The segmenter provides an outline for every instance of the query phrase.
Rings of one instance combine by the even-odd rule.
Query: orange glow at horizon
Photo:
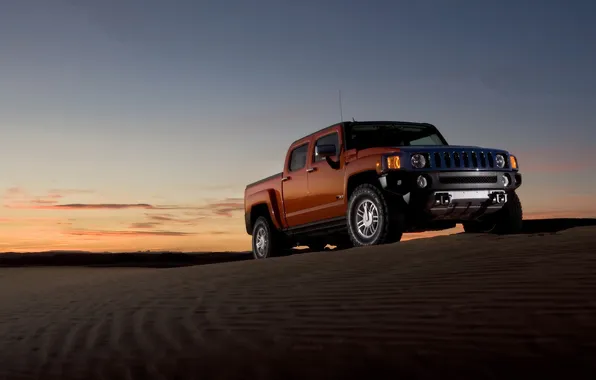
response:
[[[175,251],[182,252],[247,251],[251,250],[251,237],[245,232],[243,199],[239,197],[215,199],[196,204],[166,205],[143,203],[120,203],[90,202],[95,199],[90,192],[72,190],[52,191],[33,196],[23,189],[12,188],[5,191],[3,199],[3,213],[0,219],[0,252],[31,252],[53,250],[80,250],[94,252]],[[568,210],[536,211],[537,207],[529,200],[530,210],[525,212],[526,219],[596,217],[596,210],[581,209],[581,205],[585,204],[585,197],[576,196],[574,202],[567,202]],[[449,230],[404,234],[403,241],[463,232],[459,225]]]

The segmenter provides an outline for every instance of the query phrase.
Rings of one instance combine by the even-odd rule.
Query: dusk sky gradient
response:
[[[288,145],[297,138],[340,121],[337,89],[342,90],[344,118],[360,120],[405,120],[435,123],[450,143],[507,149],[517,155],[525,181],[519,191],[527,217],[575,216],[596,217],[595,141],[596,137],[596,3],[589,1],[322,1],[74,0],[8,0],[0,6],[0,252],[56,249],[113,250],[249,250],[251,238],[244,232],[242,200],[245,184],[280,171]]]

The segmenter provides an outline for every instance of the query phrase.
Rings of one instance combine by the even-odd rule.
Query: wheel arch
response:
[[[354,190],[360,185],[366,183],[373,185],[380,188],[379,178],[376,170],[366,170],[359,172],[355,173],[349,176],[346,182],[345,195],[346,193],[346,200],[348,201]]]
[[[272,189],[268,189],[249,195],[246,200],[245,219],[246,231],[250,236],[255,222],[259,216],[266,216],[272,227],[276,230],[281,230],[283,221],[280,209],[282,207],[279,203],[281,202],[276,195],[276,191]]]
[[[252,207],[251,207],[248,220],[247,232],[252,236],[252,230],[256,222],[259,217],[265,217],[272,227],[274,227],[270,213],[271,214],[268,204],[264,202],[253,205]]]

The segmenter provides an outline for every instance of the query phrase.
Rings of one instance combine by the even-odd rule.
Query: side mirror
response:
[[[325,145],[321,145],[315,146],[315,155],[322,158],[331,157],[335,156],[337,154],[335,145],[329,144],[323,144]]]

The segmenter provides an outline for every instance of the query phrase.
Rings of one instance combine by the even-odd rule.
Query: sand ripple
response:
[[[253,261],[169,269],[120,269],[34,268],[10,269],[0,274],[0,379],[128,379],[221,378],[318,378],[366,376],[370,371],[384,369],[419,378],[446,378],[455,374],[481,378],[504,375],[516,376],[580,378],[582,374],[596,374],[596,229],[588,226],[555,234],[501,237],[497,236],[460,235],[405,242],[390,246],[298,255],[259,262]]]

